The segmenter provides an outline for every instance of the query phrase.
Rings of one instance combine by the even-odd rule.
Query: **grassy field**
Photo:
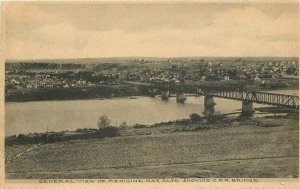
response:
[[[100,140],[91,140],[73,141],[50,144],[43,144],[36,150],[27,153],[11,162],[6,164],[6,179],[25,178],[138,178],[197,177],[298,177],[298,121],[294,119],[283,119],[278,121],[284,125],[273,127],[265,127],[251,126],[244,124],[234,127],[188,132],[180,132],[132,136],[125,136]],[[6,146],[6,156],[12,156],[29,147],[31,146],[18,146],[18,148],[11,146]]]

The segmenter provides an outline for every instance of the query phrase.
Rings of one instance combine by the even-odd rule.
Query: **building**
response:
[[[261,80],[257,74],[254,78],[254,81],[261,81]]]
[[[83,80],[81,79],[77,81],[77,84],[82,85],[86,85],[87,84],[86,80]]]
[[[225,80],[230,80],[229,76],[225,76],[224,75],[223,80],[227,81]]]

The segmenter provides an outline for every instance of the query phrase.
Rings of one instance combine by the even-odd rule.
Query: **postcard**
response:
[[[1,69],[2,84],[1,125],[3,142],[1,146],[2,160],[1,188],[71,188],[76,187],[121,188],[299,188],[299,25],[299,5],[297,1],[260,2],[242,1],[222,2],[180,1],[119,1],[81,1],[9,2],[1,3],[2,42],[3,62]]]

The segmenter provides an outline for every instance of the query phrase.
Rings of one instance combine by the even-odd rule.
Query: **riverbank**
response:
[[[108,98],[119,97],[134,96],[147,95],[147,89],[143,86],[138,86],[123,84],[117,85],[107,85],[91,86],[87,86],[67,88],[49,88],[27,89],[12,89],[7,91],[5,95],[5,102],[17,102],[40,101],[63,100],[95,99]]]
[[[217,121],[211,124],[202,120],[198,122],[191,122],[185,125],[184,120],[148,126],[141,128],[121,128],[120,136],[112,138],[68,141],[49,144],[41,144],[38,149],[30,152],[6,164],[6,179],[27,178],[144,178],[162,178],[215,177],[281,178],[298,177],[298,154],[299,134],[298,119],[292,115],[286,116],[276,116],[264,118],[242,119],[235,119],[225,118],[221,121]],[[5,153],[7,157],[18,154],[23,149],[28,149],[31,145],[18,145],[14,146],[6,146]]]
[[[250,125],[259,126],[263,124],[262,121],[270,120],[270,125],[274,124],[277,125],[276,121],[280,118],[297,119],[298,115],[298,111],[289,108],[275,107],[261,107],[256,109],[258,116],[251,118],[240,117],[240,111],[226,114],[216,114],[212,116],[206,117],[201,116],[195,113],[191,114],[189,119],[182,119],[152,124],[140,124],[116,126],[111,126],[101,131],[96,128],[78,128],[75,130],[71,130],[44,132],[37,132],[25,134],[19,133],[21,134],[6,136],[5,141],[6,145],[30,144],[51,143],[74,140],[82,140],[99,139],[107,137],[125,136],[142,135],[159,134],[176,132],[195,131],[202,130],[223,128],[235,126],[244,122]]]
[[[190,132],[198,132],[212,130],[216,130],[230,128],[237,128],[241,126],[260,127],[260,128],[269,127],[276,127],[283,126],[286,120],[292,120],[297,122],[298,117],[298,113],[293,110],[287,110],[284,115],[272,115],[260,117],[252,118],[245,118],[237,116],[232,117],[228,114],[217,115],[209,118],[200,117],[200,119],[196,121],[189,119],[179,120],[160,123],[152,125],[138,125],[131,127],[120,128],[119,132],[120,136],[150,135],[163,134],[169,133]],[[271,107],[269,110],[274,111]],[[279,112],[282,113],[283,111]]]

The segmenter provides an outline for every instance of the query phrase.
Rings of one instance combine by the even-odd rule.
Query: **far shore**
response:
[[[148,91],[148,87],[144,85],[141,85],[129,83],[123,83],[125,84],[111,85],[83,86],[79,87],[61,88],[49,88],[27,89],[14,89],[6,90],[5,97],[5,102],[19,102],[42,101],[65,100],[71,100],[108,99],[116,97],[144,96],[151,96]],[[281,87],[269,88],[263,87],[257,84],[250,84],[246,86],[244,90],[251,91],[265,91],[288,90],[298,90],[298,82],[297,85],[289,85],[285,87]],[[217,81],[218,86],[224,85],[224,82],[218,84]],[[207,81],[206,84],[208,86],[210,81]],[[242,81],[233,81],[238,83]],[[216,85],[216,82],[213,83]]]
[[[61,101],[86,100],[102,100],[118,98],[122,98],[139,97],[152,97],[152,96],[146,93],[143,93],[139,94],[136,93],[132,94],[119,94],[115,96],[114,95],[93,97],[83,98],[85,97],[79,98],[74,97],[66,98],[54,98],[50,99],[44,98],[43,99],[39,98],[40,99],[32,98],[25,98],[11,99],[7,99],[6,98],[5,103],[18,102],[30,102],[55,101]],[[292,88],[287,88],[269,89],[261,89],[257,91],[262,91],[266,92],[271,91],[290,90],[298,90],[300,89],[296,88],[290,87]],[[195,96],[197,96],[196,93]],[[170,98],[172,98],[171,96]]]

